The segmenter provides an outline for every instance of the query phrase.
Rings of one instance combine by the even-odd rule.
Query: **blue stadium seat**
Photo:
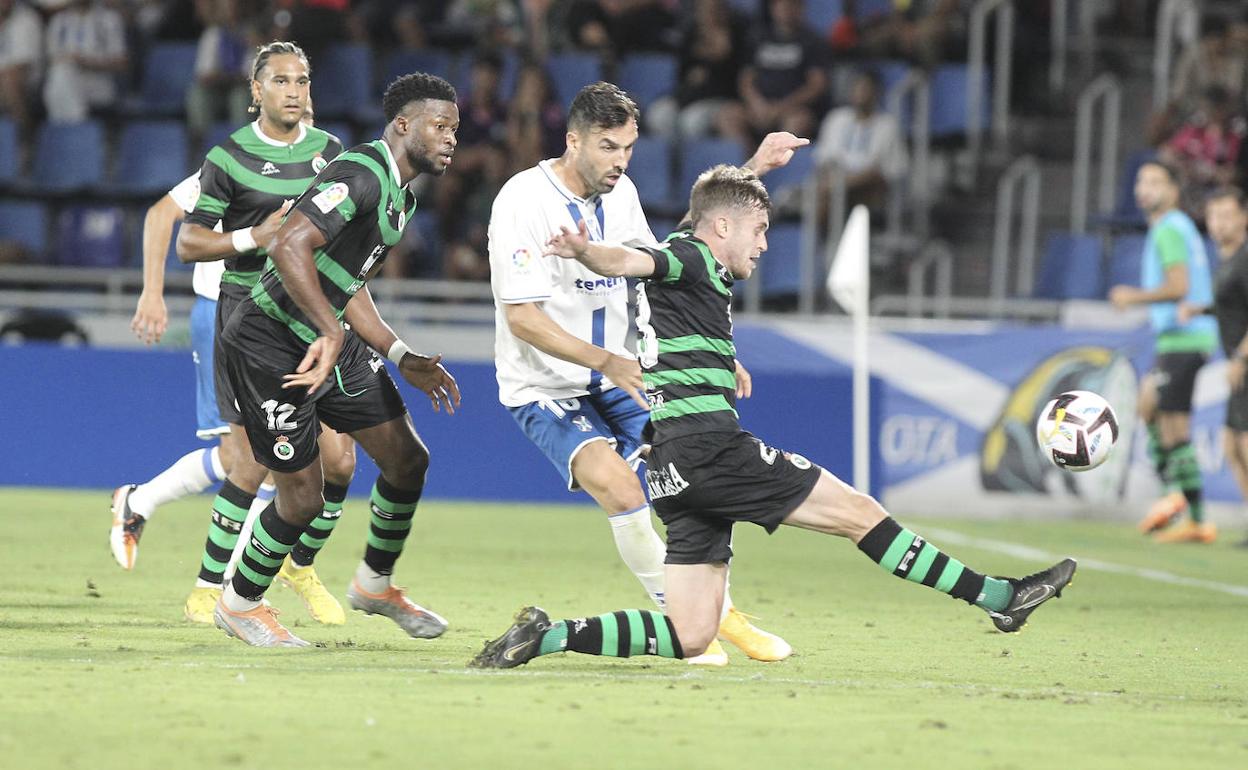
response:
[[[628,92],[643,111],[656,100],[673,93],[677,87],[678,63],[675,57],[669,54],[636,54],[625,57],[621,62],[618,69],[616,81],[619,86]]]
[[[160,195],[185,178],[188,172],[188,151],[186,134],[181,124],[173,122],[140,121],[129,123],[123,128],[119,142],[118,156],[114,171],[112,187],[123,193]]]
[[[343,122],[325,122],[317,124],[319,128],[337,137],[342,144],[344,149],[349,149],[356,143],[355,132],[350,124]]]
[[[312,89],[315,111],[318,119],[352,119],[359,115],[367,115],[380,109],[380,99],[373,89],[373,67],[371,50],[367,46],[358,44],[340,44],[330,47],[320,58],[313,72]]]
[[[674,205],[679,205],[679,196],[674,196],[671,183],[672,151],[668,141],[659,137],[641,136],[636,143],[627,173],[638,189],[638,195],[644,206],[664,210]]]
[[[816,165],[814,154],[809,147],[795,152],[789,163],[768,173],[763,181],[774,201],[781,192],[802,185],[814,170]]]
[[[968,67],[963,64],[947,64],[937,67],[931,78],[931,132],[933,137],[949,137],[965,134],[968,128],[967,113],[967,98],[969,91]],[[991,73],[986,72],[983,84],[981,126],[986,131],[989,127],[991,84]]]
[[[1140,286],[1142,254],[1145,238],[1143,234],[1131,233],[1117,236],[1114,240],[1111,249],[1109,263],[1107,269],[1107,285],[1111,287],[1120,284]]]
[[[143,60],[137,114],[145,116],[171,116],[184,114],[186,93],[193,81],[197,43],[160,43],[152,46]]]
[[[750,21],[757,21],[761,19],[762,13],[763,0],[728,0],[728,5],[735,11]]]
[[[761,283],[761,294],[766,297],[799,293],[803,284],[800,263],[801,241],[801,226],[797,224],[776,224],[767,231],[768,250],[762,254],[758,270]]]
[[[385,88],[400,76],[415,72],[421,72],[437,75],[449,80],[453,79],[454,60],[450,53],[440,50],[431,49],[419,51],[395,51],[386,58],[382,67],[382,75],[377,94],[383,93]]]
[[[826,37],[835,22],[843,16],[843,0],[806,0],[805,7],[805,20],[812,30],[821,38]]]
[[[1046,240],[1039,275],[1035,284],[1034,297],[1051,299],[1104,299],[1107,291],[1104,278],[1104,268],[1101,256],[1102,243],[1100,236],[1080,235],[1068,232],[1050,232]]]
[[[501,67],[499,87],[499,97],[505,101],[510,101],[514,95],[521,63],[520,57],[512,50],[497,52],[501,61]],[[458,98],[461,102],[465,100],[472,88],[472,69],[476,56],[466,53],[457,58],[451,76],[445,76],[456,89]]]
[[[48,214],[45,204],[22,201],[0,201],[0,241],[13,241],[23,245],[38,257],[43,258],[47,249],[48,241]]]
[[[895,0],[857,0],[856,7],[857,18],[860,22],[874,18],[872,17],[885,16],[891,14],[895,7]]]
[[[553,82],[557,97],[562,107],[566,110],[575,96],[583,86],[603,79],[601,60],[597,55],[582,53],[562,53],[551,55],[547,61],[547,69]]]
[[[201,143],[201,156],[206,155],[210,149],[223,143],[239,126],[229,122],[223,121],[212,123],[204,134]]]
[[[125,263],[124,229],[124,212],[119,206],[69,206],[62,210],[57,220],[56,251],[55,263],[61,265],[91,267],[119,267]]]
[[[99,122],[90,120],[74,124],[47,123],[40,127],[37,138],[31,181],[34,188],[47,192],[71,192],[100,184],[104,177],[104,158],[105,148],[103,130]]]
[[[677,179],[677,188],[674,193],[678,198],[686,199],[697,176],[714,165],[723,163],[739,164],[747,160],[745,151],[738,141],[726,139],[703,139],[685,145],[682,150]]]
[[[16,125],[11,119],[0,119],[0,185],[13,181],[18,176],[18,149]]]

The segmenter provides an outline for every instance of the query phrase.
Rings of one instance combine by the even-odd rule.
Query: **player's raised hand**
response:
[[[340,329],[337,335],[317,337],[309,346],[307,352],[294,373],[285,374],[282,388],[292,388],[306,386],[308,395],[313,395],[329,377],[336,363],[343,344],[343,336]]]
[[[737,398],[749,398],[752,394],[752,378],[749,372],[738,360],[735,365],[736,394]]]
[[[167,327],[167,309],[162,294],[143,290],[137,304],[136,312],[130,324],[131,329],[142,342],[149,345],[159,342]]]
[[[448,414],[454,414],[461,402],[461,395],[456,381],[441,363],[442,355],[430,357],[409,352],[402,356],[398,369],[400,373],[408,383],[424,392],[430,398],[434,411],[441,411],[444,406]]]
[[[575,259],[584,255],[589,246],[589,236],[586,222],[582,219],[578,223],[577,231],[573,232],[566,227],[561,227],[560,232],[551,237],[546,246],[545,255],[558,256],[562,258]]]
[[[640,363],[635,359],[611,353],[599,371],[617,386],[625,390],[636,403],[649,411],[650,407],[645,395]]]
[[[291,198],[283,202],[281,207],[271,213],[259,224],[252,229],[252,236],[258,247],[266,249],[280,228],[285,216],[289,211],[294,202]]]
[[[789,132],[774,132],[768,134],[759,146],[754,155],[746,164],[757,176],[762,176],[770,171],[785,165],[791,160],[795,151],[800,148],[809,144],[810,140],[806,138],[800,138]]]

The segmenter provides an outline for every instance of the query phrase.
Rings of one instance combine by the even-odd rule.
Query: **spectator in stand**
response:
[[[197,137],[201,137],[214,121],[225,120],[235,126],[248,122],[247,109],[251,101],[248,85],[253,47],[241,22],[239,11],[239,0],[197,0],[196,4],[206,28],[199,38],[195,66],[195,80],[188,92],[186,104],[188,129]]]
[[[565,21],[569,38],[574,48],[598,52],[608,57],[640,51],[668,50],[674,45],[677,32],[677,13],[680,4],[678,0],[573,0],[568,9]]]
[[[565,145],[565,122],[563,108],[556,99],[554,88],[548,74],[539,63],[529,62],[522,66],[517,76],[516,89],[508,110],[506,130],[507,158],[509,162],[507,178],[521,170],[535,166],[541,160],[557,157],[561,154]]]
[[[895,117],[879,109],[881,82],[875,72],[863,71],[855,77],[851,90],[850,104],[831,111],[823,121],[814,148],[815,157],[820,166],[828,170],[821,185],[824,195],[828,194],[827,174],[836,173],[844,174],[849,207],[861,203],[874,210],[882,209],[890,185],[901,183],[908,166],[907,152]]]
[[[1160,159],[1178,169],[1182,183],[1183,208],[1199,222],[1206,197],[1214,189],[1234,182],[1239,168],[1241,148],[1245,132],[1245,120],[1237,108],[1236,101],[1228,91],[1220,85],[1208,86],[1203,95],[1201,109],[1166,142],[1159,152]]]
[[[87,119],[91,110],[113,106],[117,97],[117,77],[127,69],[129,61],[124,22],[117,8],[117,0],[74,0],[52,16],[48,23],[46,36],[47,56],[49,64],[43,94],[49,120],[53,122],[79,122]]]
[[[871,58],[901,58],[929,69],[941,62],[952,49],[957,48],[958,31],[965,18],[961,0],[894,0],[892,13],[861,20],[859,32],[862,53]]]
[[[37,12],[20,0],[0,0],[0,113],[11,115],[25,143],[33,126],[32,113],[39,83],[42,77],[42,20]]]
[[[1157,146],[1165,142],[1200,106],[1200,99],[1210,86],[1219,86],[1238,99],[1242,99],[1245,92],[1245,70],[1248,65],[1248,49],[1233,44],[1226,20],[1218,16],[1208,15],[1201,20],[1200,38],[1196,44],[1188,46],[1180,55],[1175,66],[1170,88],[1170,100],[1166,107],[1151,118],[1149,129],[1150,144]]]
[[[827,52],[823,40],[805,24],[802,0],[770,0],[771,19],[756,40],[739,79],[739,93],[743,103],[725,106],[720,113],[721,133],[736,138],[745,146],[754,146],[763,135],[773,131],[787,131],[799,136],[809,136],[826,106],[827,76],[825,71]]]
[[[679,82],[676,93],[656,101],[647,112],[646,119],[651,130],[668,139],[694,139],[707,135],[719,122],[719,116],[726,106],[736,103],[738,82],[746,48],[746,26],[744,20],[734,12],[727,0],[695,0],[692,14],[681,27],[679,45]]]

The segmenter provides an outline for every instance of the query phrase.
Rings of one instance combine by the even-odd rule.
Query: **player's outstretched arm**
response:
[[[174,224],[184,218],[185,212],[170,194],[165,194],[147,210],[144,222],[142,246],[143,254],[143,286],[131,324],[131,329],[142,342],[149,345],[159,342],[167,328],[168,315],[163,296],[166,256]]]
[[[345,309],[344,318],[365,343],[377,351],[386,351],[387,357],[395,362],[401,375],[408,383],[424,392],[431,400],[434,411],[440,411],[444,406],[448,414],[454,414],[462,401],[456,380],[441,363],[441,354],[431,357],[415,353],[401,340],[380,314],[367,287],[363,286],[348,303]]]
[[[310,395],[327,379],[337,361],[343,342],[343,332],[333,308],[321,289],[313,255],[315,249],[325,244],[326,239],[319,229],[301,212],[293,211],[270,244],[269,254],[288,294],[308,317],[320,335],[313,342],[295,372],[285,375],[285,388],[306,386]]]
[[[648,277],[654,273],[655,265],[653,258],[647,253],[625,246],[590,242],[586,223],[583,219],[579,223],[576,233],[564,227],[548,241],[545,254],[570,259],[576,259],[596,273],[605,277]]]

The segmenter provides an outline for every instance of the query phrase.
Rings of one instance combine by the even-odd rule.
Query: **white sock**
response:
[[[246,518],[240,530],[240,535],[233,550],[224,575],[227,582],[235,572],[237,562],[250,539],[255,522],[258,517],[274,498],[276,493],[275,486],[266,482],[261,485],[249,508]]]
[[[666,550],[665,544],[655,531],[652,522],[649,506],[644,506],[635,510],[611,515],[608,518],[619,554],[624,562],[637,578],[661,610],[665,609],[664,582],[664,561]]]
[[[251,610],[260,605],[259,601],[250,600],[240,596],[235,591],[232,585],[227,583],[222,596],[222,601],[226,608],[234,612],[246,612]]]
[[[223,588],[222,584],[212,583],[201,578],[197,578],[195,582],[195,589],[204,588],[220,590]]]
[[[214,447],[205,449],[197,449],[183,456],[168,468],[147,482],[136,487],[129,497],[129,506],[140,516],[150,519],[158,506],[185,496],[201,493],[213,485],[219,484],[225,475],[219,456],[219,448]]]
[[[391,577],[387,575],[382,575],[373,570],[366,562],[361,561],[355,573],[354,579],[357,585],[364,591],[371,594],[380,594],[386,591],[391,585]]]

